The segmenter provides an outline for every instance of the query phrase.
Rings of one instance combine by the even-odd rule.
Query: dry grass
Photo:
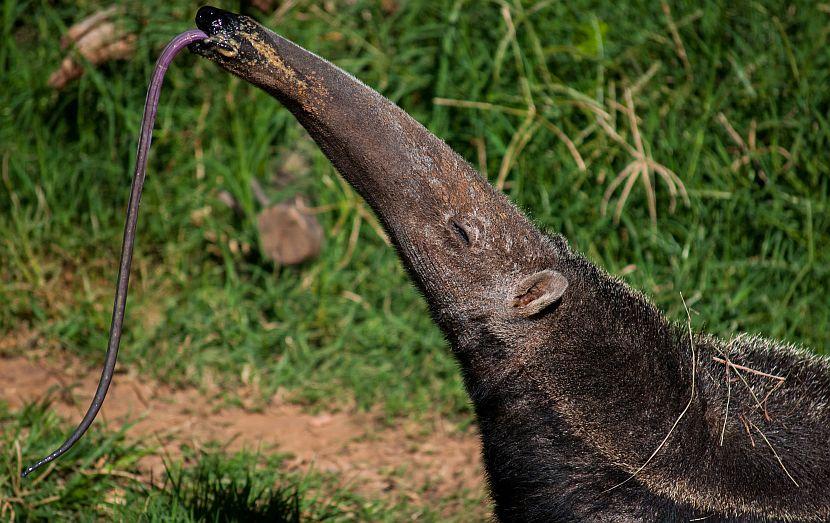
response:
[[[758,180],[763,184],[767,183],[769,179],[766,173],[758,161],[759,156],[771,153],[777,153],[786,159],[786,163],[782,166],[781,171],[787,171],[793,166],[793,158],[789,151],[782,146],[759,146],[757,142],[757,121],[752,118],[746,140],[736,131],[723,112],[719,112],[716,118],[718,122],[724,129],[738,148],[738,155],[730,166],[731,170],[737,173],[742,167],[751,163]]]
[[[624,89],[625,106],[618,106],[626,116],[634,145],[629,143],[611,126],[609,121],[598,115],[597,122],[600,126],[611,139],[623,146],[633,159],[611,182],[606,189],[602,203],[602,214],[606,213],[609,200],[618,187],[625,183],[618,200],[614,214],[614,221],[618,224],[623,209],[635,183],[640,180],[647,197],[649,213],[652,223],[656,224],[657,216],[656,197],[654,183],[654,175],[663,180],[669,191],[670,204],[669,211],[674,213],[678,192],[688,206],[689,200],[685,185],[676,173],[656,161],[646,149],[639,128],[631,89]]]
[[[723,446],[724,435],[728,417],[728,411],[731,394],[731,384],[729,374],[730,369],[734,372],[752,397],[756,408],[762,411],[765,421],[772,421],[767,410],[767,403],[771,395],[785,382],[786,378],[734,363],[729,358],[725,351],[720,351],[723,358],[713,356],[711,360],[725,365],[727,386],[727,404],[719,443]],[[783,471],[792,482],[799,488],[798,483],[787,469],[782,459],[766,435],[754,422],[743,415],[738,415],[739,419],[743,424],[753,447],[755,446],[750,427],[758,433],[770,449]],[[741,371],[776,381],[775,386],[760,400],[744,376]],[[731,346],[740,336],[730,342]]]

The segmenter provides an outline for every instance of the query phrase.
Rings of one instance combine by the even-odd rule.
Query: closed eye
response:
[[[464,228],[455,221],[451,221],[451,224],[455,232],[468,247],[470,244],[470,239],[468,234]]]

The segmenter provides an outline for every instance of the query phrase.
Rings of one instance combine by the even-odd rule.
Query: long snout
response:
[[[522,259],[524,242],[539,234],[529,221],[457,153],[396,105],[340,68],[265,28],[250,18],[211,7],[204,7],[197,13],[196,24],[211,37],[191,47],[193,51],[215,62],[221,67],[261,88],[282,102],[296,117],[343,176],[369,204],[380,219],[410,272],[421,287],[429,287],[438,279],[447,290],[446,280],[457,282],[467,278],[479,281],[509,269],[510,260]]]

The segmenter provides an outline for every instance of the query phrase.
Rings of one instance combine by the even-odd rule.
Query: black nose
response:
[[[195,19],[196,26],[210,36],[212,36],[223,30],[231,29],[235,22],[237,16],[233,13],[217,8],[210,6],[203,6],[197,12]]]

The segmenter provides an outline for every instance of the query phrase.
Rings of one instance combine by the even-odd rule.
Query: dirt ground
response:
[[[218,442],[229,451],[244,449],[292,454],[287,466],[295,469],[334,472],[342,479],[343,486],[371,498],[383,499],[393,495],[405,495],[415,502],[434,503],[468,491],[466,498],[481,499],[481,515],[487,514],[478,437],[473,434],[461,434],[442,419],[431,420],[428,427],[408,421],[393,427],[381,424],[374,414],[363,412],[328,412],[313,414],[276,396],[261,409],[216,408],[217,402],[202,391],[187,388],[176,389],[123,370],[116,375],[99,419],[116,428],[126,421],[136,421],[126,434],[160,448],[158,453],[145,459],[140,465],[147,477],[163,478],[163,455],[177,455],[184,444],[197,448],[209,442]],[[89,403],[100,373],[67,356],[55,357],[55,351],[38,350],[39,338],[34,332],[19,332],[0,339],[0,397],[14,408],[51,394],[54,399],[53,408],[72,424],[80,420]]]

